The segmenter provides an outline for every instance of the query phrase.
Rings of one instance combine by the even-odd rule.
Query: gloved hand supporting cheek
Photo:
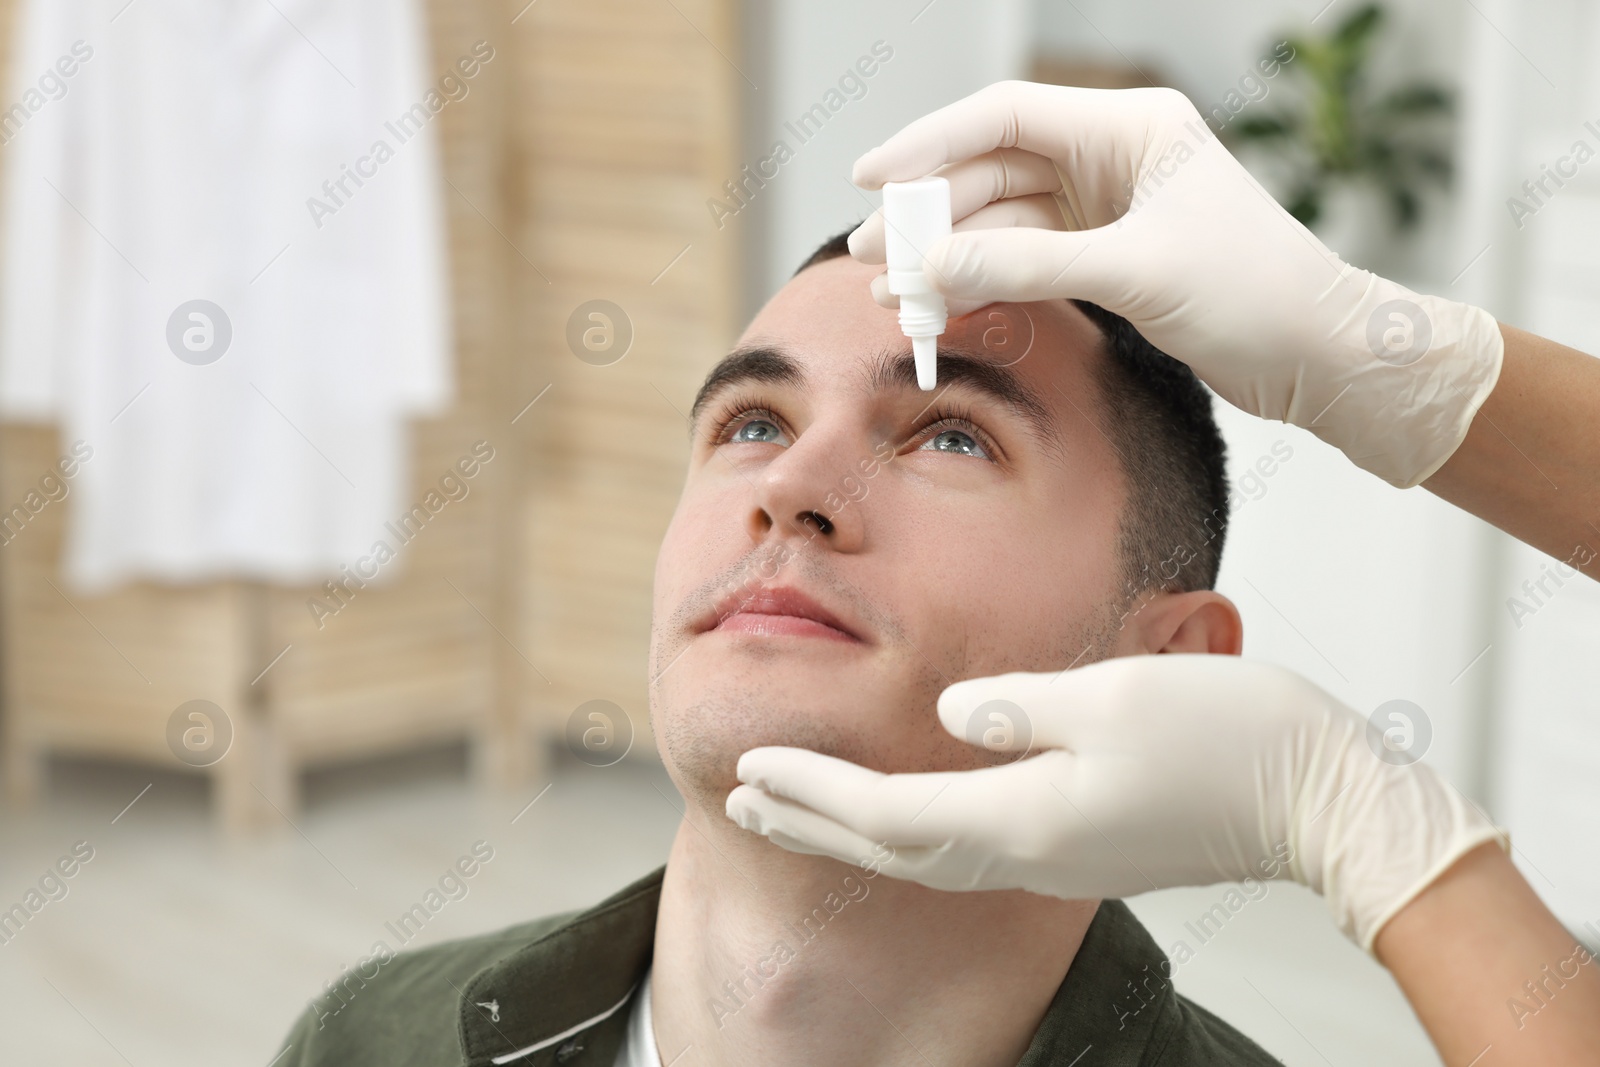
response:
[[[1156,655],[1119,658],[1064,672],[1011,674],[960,682],[939,698],[940,722],[957,738],[967,738],[974,716],[999,711],[1027,726],[1013,737],[1040,750],[1015,762],[973,771],[887,775],[807,750],[771,746],[744,753],[727,807],[730,818],[792,850],[829,855],[851,864],[892,849],[883,873],[947,890],[1022,889],[1073,899],[1131,896],[1153,889],[1276,876],[1292,878],[1324,895],[1340,929],[1368,951],[1381,926],[1468,850],[1503,835],[1424,763],[1397,766],[1379,759],[1367,742],[1364,718],[1286,669],[1227,656]]]

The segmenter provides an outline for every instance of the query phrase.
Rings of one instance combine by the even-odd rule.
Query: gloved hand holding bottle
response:
[[[1089,300],[1128,319],[1151,343],[1187,363],[1217,394],[1251,414],[1302,426],[1343,450],[1352,461],[1399,487],[1420,484],[1448,460],[1499,377],[1504,343],[1496,320],[1480,308],[1423,294],[1345,263],[1273,200],[1216,138],[1187,98],[1169,89],[1099,90],[1009,82],[994,85],[915,122],[856,162],[852,180],[868,189],[937,173],[949,181],[956,234],[929,251],[927,273],[960,314],[988,302],[1068,297]],[[851,253],[864,262],[884,262],[884,227],[877,213],[851,237]],[[880,301],[893,304],[881,277],[873,288]]]

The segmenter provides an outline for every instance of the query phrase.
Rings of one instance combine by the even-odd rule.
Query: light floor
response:
[[[0,952],[0,1063],[120,1067],[268,1065],[292,1019],[315,993],[380,939],[396,943],[384,925],[415,902],[479,839],[495,850],[462,897],[441,909],[413,944],[430,943],[592,903],[663,862],[678,820],[679,798],[659,765],[631,763],[596,770],[575,762],[558,766],[544,796],[487,797],[466,786],[462,753],[446,751],[315,777],[296,826],[243,844],[223,841],[213,832],[202,781],[125,768],[59,764],[47,800],[28,813],[0,813],[0,910],[11,907],[78,840],[90,842],[95,856],[68,882],[68,896],[49,903]],[[1178,987],[1251,1035],[1289,1065],[1438,1064],[1402,997],[1383,971],[1335,933],[1318,899],[1294,886],[1274,885],[1266,896],[1243,906],[1204,944],[1186,927],[1223,899],[1224,887],[1156,893],[1131,902],[1164,948],[1183,938],[1195,955],[1178,975]]]

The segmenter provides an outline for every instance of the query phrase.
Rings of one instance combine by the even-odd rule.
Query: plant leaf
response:
[[[1409,229],[1416,225],[1420,217],[1420,201],[1414,191],[1404,186],[1393,186],[1391,190],[1391,202],[1398,227],[1402,229]]]
[[[1454,108],[1454,99],[1450,92],[1438,86],[1425,84],[1412,84],[1387,93],[1374,104],[1374,112],[1391,116],[1408,116],[1450,113]]]
[[[1331,43],[1339,48],[1354,51],[1362,50],[1369,42],[1372,35],[1384,18],[1384,11],[1379,3],[1370,3],[1356,10],[1340,24],[1331,37]]]
[[[1321,216],[1322,200],[1320,186],[1313,184],[1307,184],[1300,187],[1294,194],[1285,209],[1299,222],[1309,228],[1314,228],[1315,224]]]
[[[1293,78],[1298,90],[1272,113],[1239,117],[1227,132],[1227,143],[1254,143],[1288,166],[1294,177],[1285,209],[1307,226],[1326,219],[1326,197],[1331,182],[1352,180],[1369,186],[1388,201],[1398,227],[1414,226],[1428,206],[1424,194],[1429,183],[1448,184],[1454,173],[1447,123],[1436,128],[1432,123],[1449,118],[1457,108],[1454,93],[1441,85],[1420,81],[1397,86],[1373,65],[1372,52],[1382,38],[1389,14],[1382,3],[1356,1],[1355,9],[1328,31],[1288,39],[1295,51]]]
[[[1452,177],[1454,170],[1452,157],[1445,152],[1432,148],[1415,148],[1409,154],[1412,165],[1424,175],[1446,181]]]
[[[1257,116],[1241,120],[1233,127],[1239,139],[1252,140],[1265,140],[1286,138],[1298,131],[1299,123],[1294,117],[1286,116]]]

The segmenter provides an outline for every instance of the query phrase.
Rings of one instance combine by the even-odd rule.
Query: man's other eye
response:
[[[731,443],[769,443],[785,445],[790,443],[779,426],[772,419],[759,415],[752,416],[731,426],[726,438]]]
[[[935,434],[920,446],[920,450],[941,451],[987,459],[991,457],[972,435],[963,430],[952,428],[946,428]]]

